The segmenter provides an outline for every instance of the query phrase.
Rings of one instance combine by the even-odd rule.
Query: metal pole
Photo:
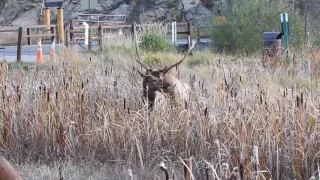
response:
[[[50,10],[50,8],[46,7],[44,11],[44,24],[46,25],[50,25],[51,24],[50,19],[51,21],[50,15],[51,17],[50,13],[51,15]],[[47,28],[47,29],[46,33],[50,34],[50,28]]]
[[[284,45],[286,57],[286,60],[288,64],[290,63],[289,54],[289,29],[288,14],[286,13],[282,13],[281,16],[281,22],[282,32],[284,36]]]
[[[57,17],[58,32],[60,41],[60,43],[64,43],[64,37],[65,39],[64,30],[64,20],[63,22],[64,17],[63,8],[60,7],[56,10],[58,10]]]

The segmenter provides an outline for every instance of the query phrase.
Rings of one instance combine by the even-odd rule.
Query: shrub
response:
[[[159,34],[155,33],[144,33],[146,34],[142,34],[141,39],[140,47],[144,50],[146,51],[159,52],[164,52],[173,51],[174,47],[174,45],[165,38]]]
[[[284,12],[287,12],[289,16],[290,30],[290,41],[292,45],[298,46],[302,44],[304,36],[303,35],[303,22],[298,13],[298,11],[294,12],[290,6],[289,2],[285,0],[274,1],[264,0],[257,1],[255,0],[237,0],[229,8],[223,9],[222,14],[226,15],[228,19],[227,24],[213,25],[215,26],[212,31],[212,36],[214,44],[218,47],[233,51],[244,53],[250,53],[263,49],[263,32],[270,31],[281,31],[280,14]]]

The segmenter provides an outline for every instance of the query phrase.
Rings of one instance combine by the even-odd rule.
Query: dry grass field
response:
[[[293,51],[294,56],[290,65],[277,64],[271,65],[262,61],[261,57],[246,57],[195,51],[185,62],[171,72],[193,88],[185,107],[165,107],[161,106],[152,112],[148,112],[146,105],[142,103],[142,77],[133,69],[141,67],[134,61],[135,55],[131,46],[111,47],[100,55],[80,54],[72,50],[68,55],[60,54],[56,62],[39,65],[0,62],[0,129],[1,137],[0,142],[1,154],[11,161],[24,179],[100,179],[129,179],[128,169],[132,169],[133,179],[164,179],[165,175],[159,168],[161,161],[167,165],[171,179],[184,179],[184,160],[188,159],[192,162],[191,179],[228,179],[235,170],[241,171],[245,179],[320,179],[320,92],[319,67],[320,51],[311,48],[301,51]],[[157,53],[161,60],[158,65],[162,67],[180,59],[183,55],[174,53],[166,54]],[[191,68],[187,66],[191,61],[198,62]]]

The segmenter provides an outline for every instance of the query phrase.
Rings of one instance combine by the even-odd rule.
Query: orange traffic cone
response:
[[[51,61],[54,62],[56,58],[55,47],[55,39],[53,39],[53,41],[51,45],[50,56]]]
[[[39,38],[38,41],[37,53],[36,62],[39,63],[43,63],[42,48],[41,42],[41,38]]]

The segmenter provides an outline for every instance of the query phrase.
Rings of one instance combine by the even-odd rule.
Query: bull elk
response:
[[[187,57],[196,44],[193,41],[191,46],[180,61],[168,67],[168,66],[162,69],[154,70],[142,63],[142,61],[138,51],[137,39],[135,37],[135,46],[137,57],[136,61],[146,70],[145,74],[141,72],[137,69],[138,73],[143,77],[143,95],[144,99],[148,99],[149,105],[148,103],[149,110],[153,110],[157,92],[169,94],[170,99],[173,103],[177,104],[180,99],[186,100],[188,96],[190,90],[190,86],[187,84],[182,82],[178,79],[169,73],[171,69],[177,66],[183,62]]]

